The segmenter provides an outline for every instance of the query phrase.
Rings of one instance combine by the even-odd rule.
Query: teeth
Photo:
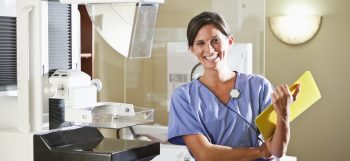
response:
[[[213,59],[217,58],[217,54],[213,54],[210,56],[209,56],[204,57],[208,60],[215,60]]]

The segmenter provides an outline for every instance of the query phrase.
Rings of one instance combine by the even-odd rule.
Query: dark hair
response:
[[[231,35],[229,30],[225,21],[218,13],[212,12],[203,12],[198,15],[192,18],[189,23],[187,27],[187,33],[188,47],[192,47],[194,42],[194,40],[199,30],[204,26],[210,24],[214,25],[217,29],[221,31],[225,36],[229,36]]]

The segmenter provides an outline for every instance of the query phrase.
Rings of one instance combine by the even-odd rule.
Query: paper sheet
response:
[[[300,90],[298,95],[296,101],[293,102],[290,107],[290,121],[292,121],[298,116],[311,106],[314,103],[321,98],[321,95],[317,86],[312,76],[310,71],[306,71],[290,88],[290,90],[292,86],[296,84],[300,84]],[[258,128],[262,134],[265,140],[271,137],[273,134],[275,128],[277,116],[272,105],[267,108],[257,117],[255,121]]]

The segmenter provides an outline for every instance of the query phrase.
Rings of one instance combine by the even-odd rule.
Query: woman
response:
[[[225,22],[217,13],[211,12],[203,12],[192,19],[189,23],[187,30],[188,48],[198,58],[199,62],[203,65],[204,71],[203,75],[197,79],[177,88],[172,95],[170,108],[168,141],[174,144],[186,145],[193,156],[199,161],[249,160],[270,159],[272,156],[279,157],[283,156],[286,152],[290,134],[289,119],[289,106],[293,100],[287,85],[280,85],[273,91],[272,86],[266,78],[256,75],[252,75],[231,71],[227,63],[228,49],[234,42],[232,37]],[[256,129],[254,119],[272,103],[277,114],[277,122],[275,131],[272,137],[267,139],[264,144],[259,131]],[[239,96],[229,95],[233,92],[238,92]]]

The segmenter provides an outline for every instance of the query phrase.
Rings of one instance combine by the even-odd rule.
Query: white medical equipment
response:
[[[10,31],[16,31],[16,43],[10,45],[15,46],[17,62],[16,70],[17,90],[13,97],[8,94],[13,92],[0,93],[0,112],[1,116],[0,133],[0,161],[37,161],[80,160],[84,161],[101,160],[115,161],[120,160],[149,160],[159,154],[159,142],[145,142],[133,140],[116,140],[104,138],[96,127],[113,128],[125,127],[153,121],[153,109],[136,108],[131,104],[108,102],[97,102],[97,93],[103,85],[97,80],[93,80],[86,74],[80,71],[80,22],[77,4],[86,4],[91,18],[96,28],[111,46],[126,57],[149,57],[153,36],[156,15],[159,3],[163,3],[163,0],[61,0],[61,2],[71,4],[68,10],[59,6],[57,12],[48,13],[51,4],[60,2],[56,0],[0,0],[1,15],[4,7],[8,11],[13,11],[10,16],[15,16],[17,29]],[[48,129],[49,99],[64,99],[64,121],[70,122],[75,126],[52,130]],[[56,53],[58,49],[64,49],[68,48],[62,43],[66,43],[70,48],[66,50],[72,53],[69,57],[69,65],[71,69],[58,69],[49,75],[49,65],[50,53]],[[53,20],[50,16],[68,13],[69,24],[59,30],[51,31],[48,21]],[[57,41],[54,49],[50,48],[52,37],[48,36],[50,31],[53,36],[70,38],[69,42]],[[117,33],[110,33],[109,28],[114,28]],[[143,52],[139,52],[139,48],[148,49]],[[63,32],[63,28],[72,28],[68,31]],[[113,35],[113,41],[107,36]],[[59,20],[52,23],[63,23]],[[116,17],[112,22],[110,17]],[[1,33],[0,36],[9,36]],[[1,19],[0,25],[4,24]],[[65,37],[66,32],[70,35]]]
[[[100,121],[103,115],[114,115],[114,117],[122,116],[135,116],[134,106],[131,104],[122,103],[104,102],[97,102],[97,92],[102,89],[102,84],[100,80],[96,79],[91,80],[90,76],[83,72],[75,70],[65,70],[59,69],[52,74],[49,79],[49,91],[50,98],[57,99],[63,99],[65,104],[65,112],[64,110],[65,121],[73,122],[80,124],[92,124]],[[97,126],[100,127],[105,127],[103,126]]]

